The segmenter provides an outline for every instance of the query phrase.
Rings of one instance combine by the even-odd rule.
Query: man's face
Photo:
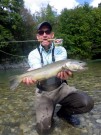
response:
[[[42,46],[47,48],[51,43],[52,42],[48,40],[54,38],[54,33],[50,31],[50,29],[46,26],[44,26],[39,29],[41,30],[38,30],[37,37],[37,38],[41,43]]]

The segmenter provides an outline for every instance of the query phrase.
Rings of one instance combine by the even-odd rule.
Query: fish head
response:
[[[87,69],[86,66],[87,65],[86,62],[75,60],[70,60],[72,61],[68,61],[65,65],[65,68],[69,69],[67,70],[75,71],[79,71]]]

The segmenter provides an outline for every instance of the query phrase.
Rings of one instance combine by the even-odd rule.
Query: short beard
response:
[[[52,44],[51,42],[48,46],[43,46],[41,43],[41,45],[47,52],[49,50],[52,45]]]

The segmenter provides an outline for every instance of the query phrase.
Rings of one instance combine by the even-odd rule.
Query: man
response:
[[[27,85],[35,83],[37,83],[36,96],[36,113],[37,129],[39,133],[39,134],[43,134],[48,132],[52,125],[52,123],[53,115],[56,104],[60,104],[61,106],[60,110],[57,113],[58,117],[63,118],[64,118],[71,124],[75,126],[76,125],[80,124],[79,120],[76,118],[72,116],[75,114],[79,114],[88,112],[92,109],[94,104],[92,99],[86,94],[82,92],[78,92],[74,87],[70,87],[67,83],[66,81],[68,77],[72,76],[72,74],[70,71],[66,70],[58,73],[56,77],[53,77],[43,81],[39,82],[37,82],[30,77],[25,77],[23,80],[23,82],[27,84]],[[36,69],[48,64],[52,63],[56,61],[67,59],[67,54],[65,48],[61,46],[54,46],[54,45],[51,39],[55,38],[54,37],[54,32],[52,31],[52,27],[50,23],[48,22],[43,22],[39,24],[37,30],[37,34],[36,36],[38,40],[40,43],[39,47],[34,50],[31,52],[30,53],[28,57],[29,64],[31,68],[28,70]]]

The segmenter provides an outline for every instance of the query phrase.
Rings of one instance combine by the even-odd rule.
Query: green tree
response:
[[[48,4],[47,7],[41,7],[41,8],[40,12],[36,12],[33,16],[34,20],[36,21],[36,25],[42,22],[43,21],[47,21],[51,23],[53,27],[54,30],[56,28],[57,20],[57,15],[58,17],[56,10],[57,9],[55,9]]]
[[[99,3],[98,6],[98,8],[101,8],[101,3]]]
[[[96,44],[101,44],[100,37],[101,37],[100,32],[101,32],[100,23],[101,22],[100,17],[101,10],[95,9],[99,11],[97,11],[95,12],[93,7],[90,7],[86,2],[83,6],[79,6],[74,9],[70,10],[64,9],[61,14],[59,18],[59,27],[58,32],[60,36],[64,39],[64,46],[68,51],[69,56],[71,57],[75,57],[83,59],[89,59],[93,57],[94,51],[92,51],[92,46],[94,43],[94,39],[96,40]],[[98,52],[98,49],[97,50]]]
[[[18,34],[22,32],[22,19],[20,15],[20,11],[23,6],[24,6],[23,4],[23,0],[1,0],[0,7],[0,32],[1,30],[0,36],[0,42],[2,41],[3,42],[11,41],[14,40],[18,40],[20,38],[21,40],[21,36],[22,35]],[[8,42],[9,43],[0,43],[0,47],[0,48],[6,52],[10,53],[11,52],[18,52],[19,48],[18,50],[18,46],[15,47],[15,44],[12,44]],[[10,57],[3,54],[1,54],[1,57]]]
[[[19,33],[21,30],[21,26],[20,28],[22,21],[22,19],[20,15],[20,10],[22,6],[23,8],[23,1],[21,0],[1,0],[0,7],[0,22],[1,22],[0,26],[2,33],[0,37],[0,41],[7,41],[15,39],[18,39],[19,35],[20,34],[16,34]],[[5,34],[6,33],[8,34]]]
[[[30,12],[26,9],[24,8],[24,4],[23,0],[1,0],[0,9],[0,32],[1,30],[0,37],[0,42],[8,42],[6,43],[0,43],[0,48],[4,51],[9,53],[16,54],[24,55],[25,52],[28,48],[24,46],[26,45],[24,43],[10,43],[7,41],[13,41],[26,40],[33,39],[33,28],[34,24],[33,17]],[[26,44],[27,47],[27,42]],[[3,56],[4,58],[4,55]]]
[[[98,8],[94,8],[92,11],[91,16],[92,14],[93,19],[91,27],[91,30],[90,30],[92,37],[91,35],[92,47],[92,57],[93,59],[97,59],[101,58],[101,9],[99,6]]]

